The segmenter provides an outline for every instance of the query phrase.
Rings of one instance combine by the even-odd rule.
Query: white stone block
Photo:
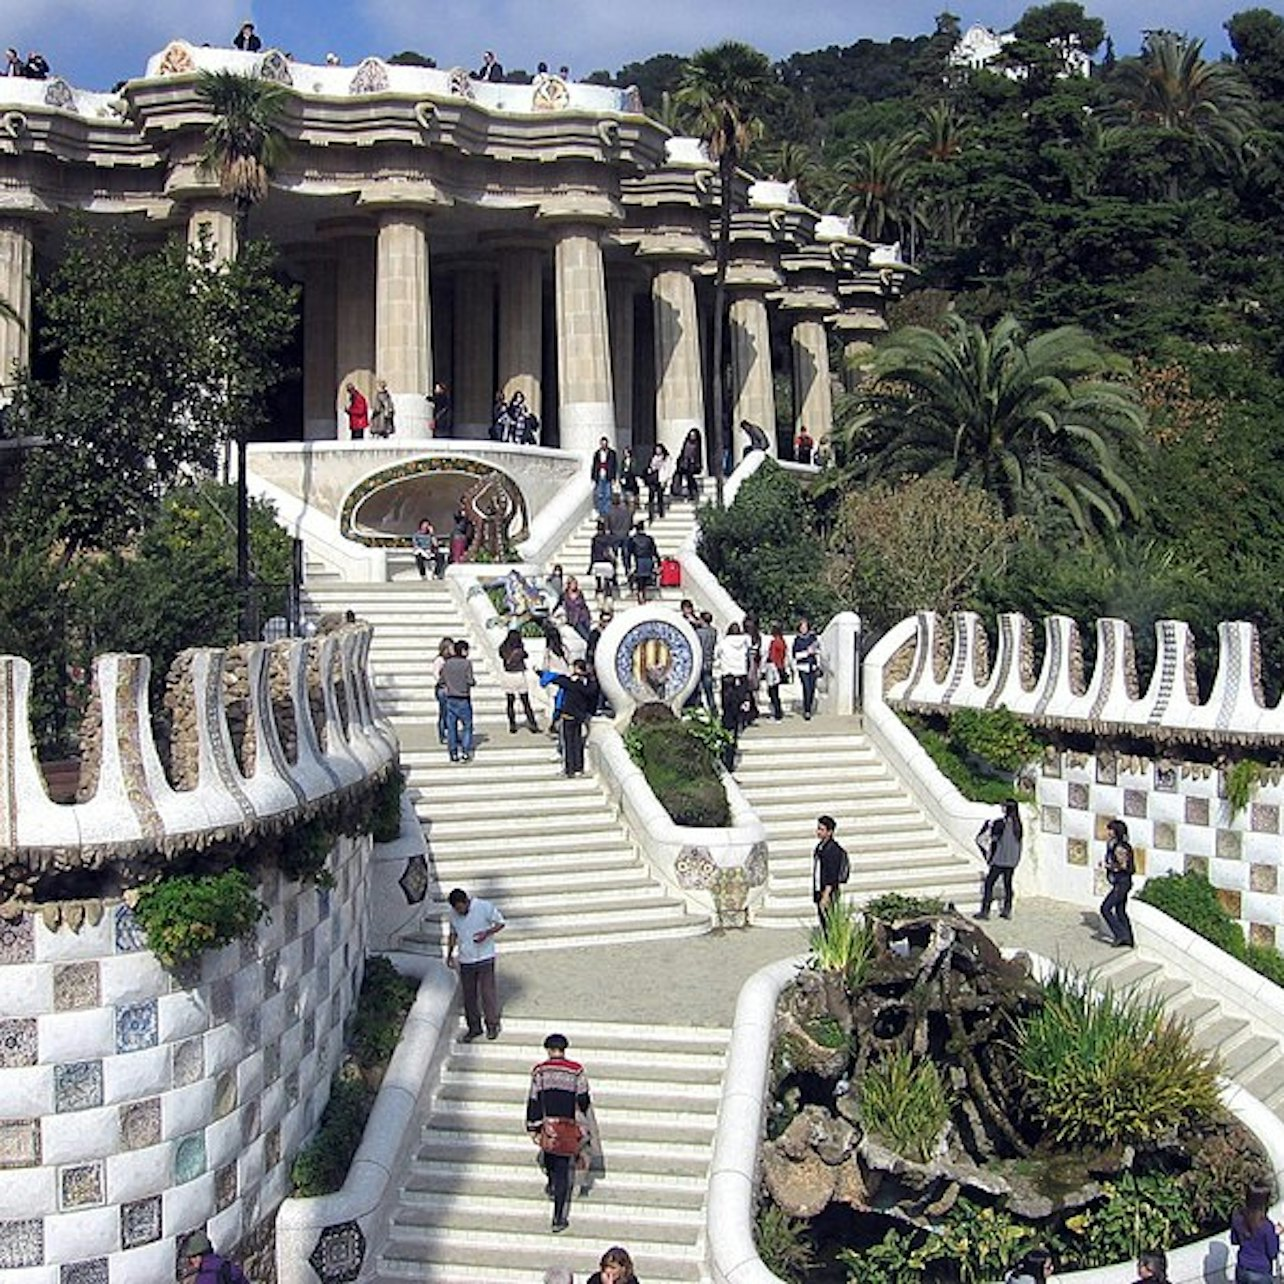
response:
[[[243,1040],[239,1031],[230,1024],[214,1025],[205,1036],[205,1058],[207,1074],[214,1074],[235,1066],[239,1063],[243,1052]]]
[[[0,1220],[36,1218],[58,1213],[57,1173],[53,1166],[32,1168],[5,1170],[0,1177]],[[48,1156],[42,1156],[48,1165]],[[6,1271],[4,1278],[9,1279]]]
[[[171,1083],[170,1050],[165,1044],[108,1058],[104,1062],[104,1100],[108,1103],[124,1102],[165,1092]]]
[[[159,1037],[162,1043],[174,1043],[203,1032],[208,1029],[210,1022],[208,1010],[198,991],[184,991],[174,994],[162,995],[158,1000],[158,1017]]]
[[[8,964],[3,967],[3,985],[0,989],[0,1017],[38,1016],[49,1012],[53,1009],[52,988],[52,968],[46,964],[33,963],[29,964]]]
[[[1245,891],[1249,885],[1249,865],[1243,861],[1214,858],[1210,863],[1209,878],[1214,887],[1229,890]]]
[[[1210,826],[1201,826],[1184,824],[1179,827],[1177,838],[1179,850],[1189,855],[1213,857],[1215,848],[1215,830]]]
[[[260,1006],[260,1021],[261,1041],[265,1045],[280,1038],[286,1026],[288,1015],[286,997],[282,993],[270,997]]]
[[[242,1135],[241,1112],[238,1108],[222,1119],[211,1122],[206,1129],[205,1137],[208,1166],[213,1170],[217,1170],[235,1159],[240,1154]]]
[[[42,1160],[47,1165],[65,1164],[87,1159],[113,1155],[121,1145],[118,1109],[114,1105],[88,1110],[57,1114],[49,1113],[42,1121]],[[3,1095],[5,1113],[11,1112],[8,1094]],[[11,1113],[18,1115],[26,1112],[14,1109]],[[0,1178],[0,1190],[5,1189]]]
[[[42,1116],[53,1112],[53,1065],[39,1065],[30,1067],[7,1069],[0,1071],[0,1100],[5,1117],[16,1118]]]
[[[110,957],[113,953],[114,915],[109,907],[96,926],[85,921],[78,932],[65,927],[52,931],[46,928],[42,917],[36,916],[34,924],[34,953],[36,962],[56,962]]]
[[[208,1171],[191,1181],[168,1189],[163,1193],[163,1214],[165,1227],[189,1229],[203,1225],[214,1206],[214,1182],[213,1173]]]
[[[1242,894],[1240,918],[1244,921],[1277,925],[1284,924],[1284,904],[1278,895],[1247,891]]]
[[[238,1162],[239,1188],[245,1190],[261,1181],[264,1171],[264,1157],[262,1140],[260,1137],[241,1150]]]
[[[263,1053],[259,1051],[243,1057],[236,1068],[239,1100],[243,1103],[247,1102],[260,1095],[263,1090]]]
[[[108,1194],[114,1204],[119,1204],[161,1193],[173,1183],[172,1163],[173,1149],[172,1144],[162,1144],[108,1156],[106,1161]]]
[[[163,1135],[168,1138],[180,1137],[204,1127],[211,1119],[214,1107],[215,1093],[215,1080],[207,1077],[188,1086],[165,1092],[161,1098]]]
[[[112,1253],[119,1248],[119,1210],[113,1204],[100,1207],[69,1212],[45,1219],[45,1254],[47,1262],[63,1264]]]
[[[1280,865],[1281,855],[1284,851],[1284,843],[1278,835],[1248,831],[1243,833],[1241,838],[1243,859],[1248,862],[1266,865]]]
[[[65,1062],[94,1060],[114,1055],[116,1050],[115,1039],[114,1011],[107,1007],[86,1010],[49,1014],[38,1018],[39,1042],[39,1054],[42,1062]]]
[[[161,1280],[167,1280],[173,1275],[175,1251],[173,1237],[166,1235],[156,1242],[113,1255],[109,1263],[111,1284],[154,1284]]]
[[[101,997],[104,1005],[133,1003],[159,995],[165,995],[169,989],[168,975],[154,955],[146,951],[104,958],[101,963]]]

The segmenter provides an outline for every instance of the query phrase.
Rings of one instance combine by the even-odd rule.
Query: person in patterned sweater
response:
[[[536,1144],[541,1146],[547,1179],[547,1191],[554,1200],[552,1231],[557,1233],[567,1229],[570,1197],[577,1152],[559,1153],[547,1147],[545,1121],[575,1121],[577,1114],[586,1115],[590,1108],[589,1082],[583,1066],[567,1057],[568,1040],[563,1034],[549,1034],[543,1044],[548,1057],[533,1068],[526,1112],[526,1127]]]

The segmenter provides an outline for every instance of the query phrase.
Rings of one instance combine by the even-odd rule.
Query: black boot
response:
[[[513,694],[506,694],[507,715],[510,734],[516,734],[517,728],[515,717],[515,700]]]
[[[522,693],[521,700],[526,720],[527,728],[533,732],[539,732],[539,727],[532,708],[529,695]]]

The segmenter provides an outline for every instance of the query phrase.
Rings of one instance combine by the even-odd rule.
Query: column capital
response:
[[[600,235],[603,229],[622,223],[624,218],[623,208],[618,200],[612,196],[596,193],[577,194],[571,193],[549,197],[542,201],[536,212],[537,225],[548,225],[555,235]]]
[[[368,210],[374,212],[401,212],[427,214],[454,204],[454,200],[429,180],[411,182],[393,182],[363,189],[357,197],[356,206],[359,210]]]

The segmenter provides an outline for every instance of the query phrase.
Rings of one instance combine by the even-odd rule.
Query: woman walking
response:
[[[438,718],[437,727],[439,743],[443,745],[447,744],[447,722],[446,695],[442,675],[442,668],[446,660],[455,655],[455,641],[448,637],[443,637],[440,642],[437,656],[434,662],[434,686],[438,709]]]
[[[1238,1247],[1234,1284],[1271,1284],[1275,1277],[1274,1270],[1280,1247],[1278,1227],[1271,1221],[1268,1211],[1271,1191],[1264,1186],[1253,1185],[1247,1192],[1244,1205],[1233,1213],[1231,1231],[1232,1243]]]
[[[1112,935],[1114,948],[1133,947],[1135,943],[1132,927],[1126,911],[1126,905],[1135,871],[1135,855],[1129,839],[1126,823],[1119,819],[1112,819],[1106,826],[1108,836],[1103,868],[1111,888],[1100,905],[1100,913]]]
[[[976,838],[989,867],[983,883],[981,910],[975,917],[981,920],[988,919],[995,888],[999,882],[1003,882],[1003,904],[1000,912],[1003,919],[1011,918],[1013,899],[1013,874],[1020,860],[1023,832],[1018,803],[1014,798],[1003,801],[1001,815],[985,825]]]
[[[680,449],[676,464],[674,488],[675,494],[682,491],[687,499],[694,501],[698,496],[699,483],[698,479],[702,470],[702,457],[703,451],[701,435],[698,429],[693,427],[688,433]]]
[[[780,690],[781,685],[788,679],[788,653],[781,623],[772,623],[771,628],[771,636],[768,644],[763,672],[774,721],[779,721],[783,719]]]
[[[511,629],[501,644],[498,651],[502,666],[501,685],[506,697],[507,715],[510,734],[517,734],[516,705],[519,698],[524,713],[527,727],[531,732],[538,732],[539,728],[531,705],[528,685],[527,666],[528,654],[519,630]]]
[[[792,650],[802,692],[803,715],[805,720],[810,720],[813,713],[816,689],[820,672],[820,641],[811,629],[810,622],[803,617],[799,622]]]
[[[592,626],[591,609],[581,590],[577,579],[572,576],[567,580],[563,594],[562,603],[567,624],[587,642]]]

